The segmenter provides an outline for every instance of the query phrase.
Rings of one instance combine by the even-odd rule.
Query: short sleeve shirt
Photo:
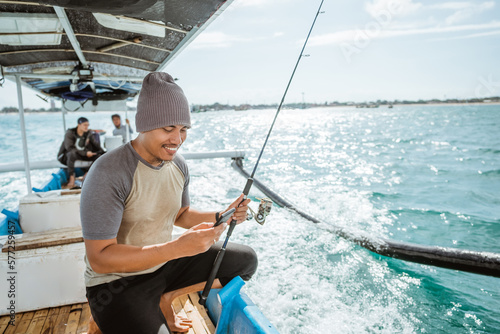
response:
[[[120,128],[117,128],[113,129],[113,135],[116,136],[122,136],[123,143],[127,142],[126,141],[127,135],[127,126],[123,125],[121,125]],[[129,129],[129,133],[132,134],[133,132],[132,127],[129,126],[128,129]]]
[[[129,142],[125,145],[106,153],[93,164],[85,180],[82,190],[80,209],[83,237],[87,239],[96,240],[117,239],[118,244],[141,246],[151,245],[171,241],[172,231],[176,216],[181,208],[190,205],[188,186],[189,182],[189,173],[184,158],[177,153],[172,161],[166,161],[158,167],[153,166],[140,157]],[[85,256],[86,267],[85,280],[87,287],[110,282],[126,276],[150,273],[159,268],[162,264],[140,272],[100,274],[93,271]]]

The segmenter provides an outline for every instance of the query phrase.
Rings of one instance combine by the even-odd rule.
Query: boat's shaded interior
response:
[[[219,0],[201,1],[197,0],[179,1],[152,0],[114,1],[44,1],[40,3],[24,1],[0,0],[0,57],[1,79],[19,75],[25,84],[38,91],[41,95],[80,102],[90,100],[96,105],[100,101],[132,99],[139,92],[141,79],[149,72],[163,70],[168,63],[232,1]]]

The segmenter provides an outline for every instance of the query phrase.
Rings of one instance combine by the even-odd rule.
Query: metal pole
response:
[[[29,160],[28,153],[28,148],[27,144],[26,131],[24,117],[24,111],[22,95],[22,91],[21,80],[20,76],[16,76],[17,89],[18,97],[18,103],[20,119],[20,123],[22,135],[23,150],[24,160],[24,164],[26,176],[28,195],[32,192]]]
[[[126,142],[129,142],[130,140],[130,134],[129,129],[130,127],[128,123],[127,124],[128,115],[128,111],[126,108],[125,113],[125,119],[126,135]],[[126,107],[127,109],[127,106]]]
[[[57,6],[52,6],[57,15],[62,26],[66,33],[66,35],[70,42],[77,56],[84,68],[88,68],[88,63],[82,51],[80,44],[77,39],[75,35],[74,31],[68,18],[64,8]]]
[[[63,133],[65,134],[67,129],[66,125],[66,121],[65,116],[67,112],[64,110],[62,110],[62,114],[63,126]]]

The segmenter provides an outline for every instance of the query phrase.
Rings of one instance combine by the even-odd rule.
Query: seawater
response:
[[[281,333],[500,333],[500,279],[406,262],[376,255],[329,232],[330,224],[380,237],[419,244],[500,253],[500,105],[463,105],[458,106],[409,106],[377,109],[327,108],[281,111],[255,177],[303,210],[322,220],[323,224],[314,224],[285,209],[275,206],[264,226],[249,221],[237,227],[231,240],[251,245],[259,254],[259,270],[244,290]],[[251,172],[276,110],[249,110],[245,111],[217,111],[192,114],[193,125],[181,152],[201,152],[219,150],[246,150],[244,165]],[[187,160],[190,169],[192,206],[204,210],[221,210],[242,192],[246,180],[230,167],[229,159]],[[30,160],[54,159],[64,134],[62,116],[56,113],[25,114]],[[2,114],[0,118],[0,163],[21,162],[23,156],[18,114]],[[18,198],[27,192],[23,172],[0,173],[0,207],[16,209]],[[91,128],[112,131],[111,113],[70,113],[66,115],[67,126],[75,126],[77,117],[84,116],[90,120]],[[55,170],[32,171],[32,186],[41,186]],[[254,187],[250,195],[255,199],[264,196]],[[133,127],[135,113],[128,113]]]

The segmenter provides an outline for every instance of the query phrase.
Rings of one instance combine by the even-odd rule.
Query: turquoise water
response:
[[[395,240],[481,251],[500,252],[500,105],[472,106],[411,106],[373,109],[333,108],[282,111],[261,162],[256,177],[301,209],[331,224]],[[395,260],[373,254],[328,232],[328,226],[316,225],[285,209],[274,207],[264,226],[251,221],[237,227],[231,239],[253,246],[259,255],[259,271],[244,289],[281,333],[500,333],[500,279]],[[251,172],[275,110],[225,111],[193,114],[193,126],[183,147],[184,152],[239,149],[247,151],[244,167]],[[192,206],[210,210],[223,208],[242,191],[246,181],[230,167],[229,159],[190,160]],[[54,159],[63,135],[61,114],[26,114],[30,156],[32,160]],[[18,114],[0,115],[0,162],[22,161],[22,152]],[[0,207],[15,208],[19,197],[27,192],[23,172],[0,173]],[[67,115],[67,124],[72,125],[80,115],[88,116],[92,127],[112,131],[111,113],[80,113]],[[33,171],[33,186],[41,186],[50,171]],[[251,196],[260,197],[258,190],[252,189]]]

